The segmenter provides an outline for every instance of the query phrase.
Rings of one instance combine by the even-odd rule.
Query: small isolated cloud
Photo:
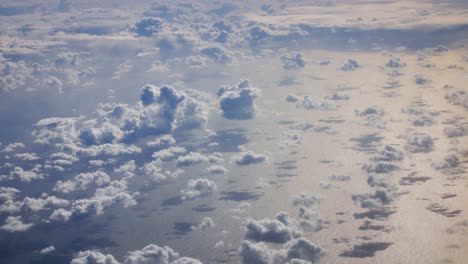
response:
[[[291,53],[287,53],[281,56],[282,64],[284,69],[297,69],[305,67],[306,63],[306,62],[303,58],[301,53],[295,52]]]
[[[445,97],[449,102],[455,105],[461,106],[465,108],[466,109],[468,109],[468,93],[464,90],[457,90],[457,91],[450,93],[446,94]]]
[[[38,155],[34,153],[17,153],[19,154],[15,154],[14,157],[25,161],[32,161],[40,159]]]
[[[200,178],[194,180],[192,179],[188,182],[186,188],[180,191],[182,201],[183,200],[191,200],[195,199],[199,197],[207,196],[211,194],[217,190],[217,185],[212,181],[208,179],[204,178]]]
[[[448,52],[449,50],[448,48],[442,45],[438,45],[437,47],[432,49],[432,52],[437,54],[444,53]]]
[[[424,86],[428,84],[429,84],[430,80],[424,76],[419,74],[415,75],[414,76],[414,80],[417,85]]]
[[[220,165],[213,165],[207,168],[207,172],[208,172],[213,175],[222,175],[226,174],[228,170],[224,167]]]
[[[19,142],[15,143],[12,143],[5,146],[1,152],[6,153],[12,152],[16,151],[25,147],[25,145],[23,143]]]
[[[42,255],[46,255],[54,251],[55,251],[55,247],[52,245],[50,246],[49,246],[39,251],[41,252],[38,252]]]
[[[303,99],[298,102],[297,106],[298,108],[302,108],[308,110],[325,110],[334,108],[334,105],[329,103],[330,102],[322,101],[315,101],[311,98],[308,96],[304,96]]]
[[[406,63],[403,62],[399,59],[401,58],[391,58],[387,63],[385,66],[391,68],[401,68],[406,66]]]
[[[463,137],[463,136],[467,135],[468,131],[462,126],[449,126],[444,129],[444,134],[449,138]]]
[[[362,111],[356,110],[355,111],[356,115],[360,116],[363,119],[361,123],[367,126],[371,126],[379,128],[384,128],[385,126],[385,122],[383,119],[384,114],[385,114],[384,110],[379,107],[375,106],[371,106]]]
[[[245,237],[252,240],[256,241],[260,241],[276,243],[284,243],[294,238],[302,236],[301,232],[297,228],[287,213],[283,212],[279,212],[274,219],[265,218],[259,220],[255,220],[251,218],[247,218],[242,224],[245,231]]]
[[[191,152],[183,156],[181,156],[177,159],[176,163],[178,167],[185,167],[194,165],[199,164],[208,160],[207,157],[200,153],[195,152]]]
[[[334,93],[330,95],[326,96],[325,95],[325,99],[332,100],[349,100],[350,97],[348,95],[344,94],[340,94],[337,92]]]
[[[315,244],[304,238],[298,238],[290,241],[278,250],[270,248],[263,242],[255,243],[245,240],[241,244],[239,251],[242,258],[242,262],[245,264],[267,264],[304,263],[319,264],[321,252],[321,248]]]
[[[205,230],[209,228],[214,227],[215,225],[214,221],[209,217],[204,217],[200,223],[196,225],[192,225],[190,228],[193,230]]]
[[[255,106],[254,102],[255,98],[259,96],[259,89],[253,88],[248,80],[243,80],[235,86],[230,87],[226,86],[219,88],[217,94],[220,99],[220,107],[223,113],[223,116],[228,119],[245,120],[254,118],[255,114]]]
[[[352,197],[353,201],[361,207],[364,208],[373,208],[389,204],[392,200],[393,202],[393,196],[391,192],[384,188],[377,188],[374,192],[370,193],[360,194],[353,194]]]
[[[98,171],[90,173],[80,173],[72,179],[67,181],[58,180],[54,188],[54,191],[64,193],[68,193],[80,190],[86,190],[91,185],[95,186],[100,187],[110,184],[110,177],[105,172],[101,171]]]
[[[5,219],[5,224],[1,226],[0,225],[0,229],[5,231],[12,232],[22,232],[27,230],[33,226],[33,224],[27,224],[23,222],[21,216],[10,216]]]
[[[410,122],[415,126],[430,126],[436,123],[436,121],[434,117],[438,115],[440,113],[436,111],[429,111],[423,108],[417,107],[408,107],[402,109],[402,112],[410,115]]]
[[[296,206],[303,206],[308,207],[312,205],[316,205],[316,204],[320,203],[320,197],[317,196],[313,194],[305,193],[300,193],[293,198],[293,205]]]
[[[348,59],[348,62],[347,60],[341,68],[340,66],[340,70],[345,71],[353,71],[357,69],[362,68],[362,67],[356,60],[352,59]]]
[[[421,135],[416,135],[410,136],[407,140],[406,147],[408,151],[415,153],[427,153],[432,151],[434,146],[434,140],[429,135],[419,134]]]
[[[289,96],[288,94],[285,100],[288,102],[296,102],[300,99],[295,95],[291,94]]]
[[[240,153],[233,157],[233,161],[238,165],[240,166],[244,166],[262,163],[267,161],[268,160],[268,156],[264,154],[259,154],[250,150]]]

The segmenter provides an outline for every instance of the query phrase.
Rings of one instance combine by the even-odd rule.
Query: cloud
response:
[[[209,172],[209,173],[214,175],[217,174],[223,175],[227,173],[228,170],[224,167],[219,165],[213,165],[207,168],[207,172]]]
[[[118,264],[122,263],[127,264],[145,264],[149,263],[160,264],[202,264],[199,260],[187,257],[180,257],[180,254],[167,246],[160,247],[154,244],[150,244],[141,249],[130,251],[124,256],[123,262],[119,262],[111,255],[107,255],[95,250],[88,250],[79,252],[70,263],[73,264]]]
[[[255,114],[255,106],[254,101],[259,95],[259,89],[253,88],[248,80],[241,80],[241,82],[235,86],[232,87],[226,86],[219,88],[217,94],[220,99],[220,107],[223,113],[223,116],[228,119],[243,120],[250,119],[254,118]]]
[[[130,29],[139,35],[140,36],[142,36],[147,37],[159,32],[162,29],[164,22],[162,19],[155,17],[142,17],[137,23],[136,21],[135,25]]]
[[[212,181],[208,179],[204,178],[200,178],[194,180],[192,179],[188,182],[186,188],[180,191],[182,201],[183,200],[192,200],[199,197],[207,196],[211,194],[217,190],[217,185]]]
[[[1,186],[0,189],[0,200],[13,200],[20,191],[18,189],[11,187],[7,187]]]
[[[296,263],[308,263],[317,264],[320,262],[321,248],[308,240],[304,238],[298,238],[290,241],[281,248],[277,250],[269,248],[267,245],[261,242],[255,243],[245,240],[241,244],[239,251],[244,264],[273,264]]]
[[[22,223],[21,216],[10,216],[5,219],[5,224],[1,226],[0,225],[0,229],[5,231],[12,232],[23,232],[27,230],[33,226],[33,224],[27,224],[23,222]]]
[[[336,92],[331,95],[325,96],[325,99],[332,100],[349,100],[350,97],[349,96],[344,94],[340,94],[337,92]]]
[[[302,192],[294,197],[293,200],[293,205],[296,206],[303,206],[308,207],[312,205],[315,205],[320,203],[320,197],[316,196],[317,195]]]
[[[14,152],[20,149],[22,149],[26,146],[23,143],[19,142],[15,143],[12,143],[5,146],[1,152],[4,153]]]
[[[0,175],[0,181],[6,179],[10,180],[14,180],[18,179],[23,182],[31,182],[32,180],[43,179],[44,175],[40,173],[38,173],[32,170],[25,170],[22,168],[18,166],[17,166],[13,168],[8,175]]]
[[[209,228],[214,227],[215,225],[214,221],[209,217],[204,217],[200,223],[196,225],[192,225],[190,228],[193,230],[205,230]]]
[[[177,159],[176,163],[178,167],[185,167],[194,165],[202,163],[207,161],[207,157],[200,153],[195,152],[191,152],[183,156],[181,156]]]
[[[406,63],[403,62],[399,59],[401,58],[391,58],[387,63],[385,66],[391,68],[401,68],[406,66]]]
[[[92,184],[98,187],[101,187],[110,184],[110,177],[105,172],[101,171],[97,171],[90,173],[81,173],[76,176],[71,180],[66,181],[58,180],[53,190],[57,192],[68,193],[73,192],[79,190],[86,190]]]
[[[445,97],[449,102],[455,105],[461,106],[465,108],[466,109],[468,109],[468,93],[464,90],[457,90],[457,91],[450,93],[446,94]]]
[[[428,135],[421,134],[419,135],[414,135],[407,138],[406,148],[411,152],[416,153],[425,153],[430,152],[433,150],[434,144],[434,140]]]
[[[302,236],[300,232],[296,227],[287,213],[283,212],[278,212],[274,219],[270,219],[266,218],[258,220],[255,220],[251,218],[248,218],[241,224],[245,231],[245,237],[252,240],[259,241],[271,242],[276,243],[284,243],[294,238]]]
[[[352,59],[347,59],[349,60],[345,62],[343,66],[339,68],[340,70],[345,71],[353,71],[357,69],[362,68],[362,67],[356,60]]]
[[[296,102],[298,101],[298,97],[295,95],[290,94],[289,96],[288,94],[285,100],[288,102]]]
[[[314,101],[308,96],[304,96],[302,100],[297,104],[297,107],[303,108],[307,110],[317,110],[315,109],[321,110],[325,110],[334,108],[334,105],[329,103],[325,101]]]
[[[305,67],[306,63],[301,54],[297,52],[292,52],[294,53],[287,53],[282,55],[281,57],[283,68],[288,70],[291,69],[299,69]]]
[[[205,56],[208,57],[217,63],[228,63],[232,61],[232,57],[230,53],[222,47],[215,46],[211,46],[206,48],[201,49],[200,53]]]
[[[467,134],[467,130],[464,127],[460,126],[451,126],[444,128],[444,134],[449,138],[462,137],[466,135]]]
[[[55,251],[55,247],[52,245],[50,246],[49,246],[45,248],[42,249],[42,251],[41,249],[39,253],[42,255],[46,255],[54,251]]]
[[[363,118],[362,124],[367,126],[371,126],[379,128],[384,128],[385,126],[385,121],[382,119],[385,113],[384,110],[379,107],[375,106],[371,106],[362,111],[356,110],[355,111],[356,115],[357,115]]]
[[[442,45],[438,45],[437,47],[432,49],[432,52],[435,53],[445,53],[449,51],[450,50],[446,47]]]
[[[238,165],[240,166],[244,166],[262,163],[267,161],[268,160],[268,156],[264,154],[258,154],[250,150],[240,153],[233,157],[233,161]]]
[[[103,263],[108,264],[119,264],[119,262],[111,255],[105,255],[97,251],[93,250],[87,250],[85,251],[81,251],[72,259],[71,264],[99,264]]]
[[[62,208],[60,208],[55,210],[54,210],[50,216],[49,219],[53,221],[64,222],[65,222],[69,221],[72,216],[72,212]]]
[[[377,188],[374,192],[370,193],[358,194],[353,194],[352,197],[353,201],[361,207],[364,208],[373,208],[389,204],[392,200],[393,202],[393,195],[387,189],[383,188]]]
[[[173,160],[182,155],[186,153],[188,151],[183,147],[176,146],[172,146],[170,147],[153,153],[152,156],[154,159],[158,159],[162,161],[168,161]]]
[[[418,74],[416,75],[414,75],[414,80],[416,84],[423,86],[429,83],[431,81],[422,75]]]

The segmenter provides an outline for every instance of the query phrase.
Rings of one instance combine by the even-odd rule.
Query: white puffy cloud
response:
[[[305,67],[306,63],[301,54],[297,52],[292,52],[294,53],[287,53],[282,55],[281,58],[284,70],[285,69],[297,69]]]
[[[238,165],[240,166],[244,166],[262,163],[268,160],[268,156],[264,154],[259,154],[250,150],[240,153],[233,157],[233,161]]]
[[[390,59],[385,66],[391,68],[399,68],[407,66],[405,65],[407,64],[403,62],[399,59],[401,58],[390,58]]]
[[[445,97],[449,102],[455,105],[461,106],[465,108],[466,109],[468,109],[468,93],[464,90],[460,90],[462,89],[446,94]]]
[[[418,134],[420,135],[414,135],[407,138],[406,148],[411,152],[417,153],[419,152],[426,153],[432,151],[434,147],[434,140],[428,135],[422,134]]]
[[[1,186],[0,189],[0,200],[13,200],[20,191],[18,189],[11,187],[5,187]]]
[[[293,198],[293,205],[296,206],[303,206],[307,207],[320,203],[320,197],[317,197],[319,196],[313,194],[307,193],[301,192],[303,193],[300,193]]]
[[[92,184],[98,187],[101,187],[110,184],[110,179],[109,175],[102,171],[95,171],[97,172],[85,173],[81,173],[76,176],[70,180],[66,181],[58,180],[54,188],[54,191],[64,193],[68,193],[80,190],[86,190]]]
[[[46,255],[54,251],[55,251],[55,247],[52,245],[50,246],[49,246],[40,250],[39,253],[42,255]]]
[[[217,186],[216,183],[208,179],[204,178],[200,178],[194,180],[192,179],[188,182],[186,188],[185,188],[180,191],[182,201],[183,200],[191,200],[200,197],[206,196],[211,194],[217,190]]]
[[[294,238],[300,237],[302,235],[293,222],[293,219],[290,218],[288,214],[283,212],[279,212],[274,219],[265,218],[259,220],[255,220],[251,218],[248,218],[241,224],[245,231],[245,237],[252,240],[259,241],[271,242],[276,243],[284,243]]]
[[[7,145],[3,148],[1,152],[6,153],[12,152],[16,151],[25,147],[25,145],[23,143],[19,142],[15,143],[12,143]]]
[[[243,80],[235,86],[231,87],[225,86],[219,88],[217,94],[220,99],[220,107],[223,113],[223,116],[228,119],[234,119],[241,120],[250,119],[254,118],[255,114],[255,106],[254,101],[259,95],[259,90],[251,86],[250,82],[247,80]]]
[[[93,250],[88,250],[80,252],[72,259],[71,264],[119,264],[119,262],[111,255],[104,255],[103,253]]]
[[[362,67],[356,60],[352,59],[348,59],[348,62],[347,60],[341,68],[340,66],[340,70],[345,71],[353,71],[357,69],[362,68]]]
[[[207,172],[209,172],[209,173],[214,175],[215,174],[219,174],[223,175],[227,173],[228,170],[224,167],[220,165],[212,165],[207,168]]]
[[[200,223],[196,225],[192,225],[191,228],[193,230],[205,230],[214,226],[215,226],[215,224],[211,217],[204,217]]]
[[[393,199],[393,194],[386,189],[382,188],[377,188],[374,192],[370,193],[360,194],[353,194],[352,197],[353,201],[357,204],[363,208],[371,208],[378,207],[380,206],[389,204]]]
[[[0,176],[0,180],[4,180],[6,179],[10,180],[14,180],[18,179],[23,182],[30,182],[33,180],[40,179],[44,178],[44,174],[38,173],[32,170],[25,170],[22,168],[18,166],[17,166],[12,169],[8,175],[2,175]]]
[[[5,231],[12,232],[23,232],[27,230],[33,226],[31,223],[27,224],[23,222],[21,216],[10,216],[6,218],[5,223],[4,225],[0,226],[0,229]]]
[[[270,248],[262,242],[254,243],[245,240],[241,244],[239,251],[244,264],[273,264],[296,263],[308,263],[317,264],[320,262],[321,248],[308,240],[304,238],[298,238],[290,241],[281,248],[277,250]]]
[[[178,158],[176,162],[178,167],[183,167],[195,165],[207,161],[207,157],[200,153],[195,152],[191,152],[187,154]]]
[[[229,51],[220,46],[212,46],[204,48],[200,51],[201,54],[210,58],[215,62],[218,63],[228,63],[232,61],[232,57]]]

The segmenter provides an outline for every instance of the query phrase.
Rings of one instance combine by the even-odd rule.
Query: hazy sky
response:
[[[5,1],[0,1],[0,263],[146,264],[231,263],[257,264],[354,263],[465,263],[468,258],[468,172],[468,87],[468,4],[464,1],[286,1],[208,1],[87,1],[48,0],[32,1]]]

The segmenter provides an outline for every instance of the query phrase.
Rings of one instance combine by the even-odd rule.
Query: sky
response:
[[[139,264],[147,263],[166,264],[232,263],[254,264],[383,263],[465,263],[468,256],[468,119],[468,5],[467,1],[319,0],[247,0],[231,1],[199,0],[190,1],[54,0],[20,1],[1,0],[0,9],[0,263]]]

